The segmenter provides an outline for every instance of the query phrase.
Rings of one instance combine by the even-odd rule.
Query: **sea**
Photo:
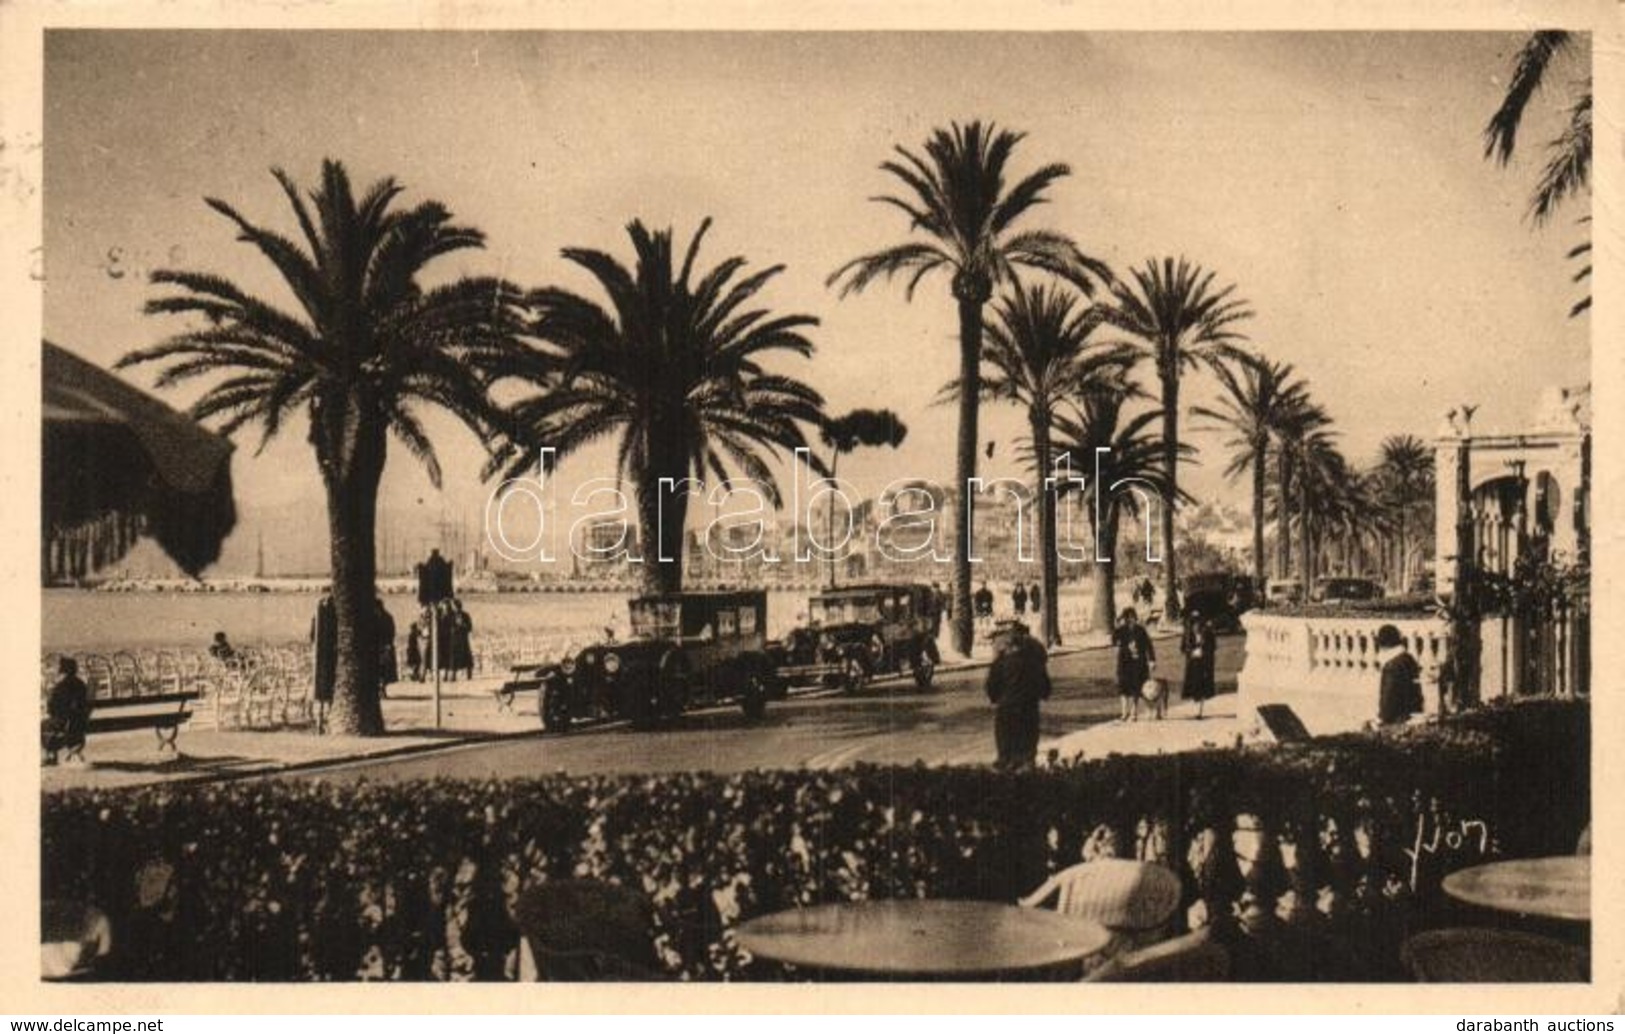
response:
[[[42,653],[107,653],[151,649],[205,649],[218,630],[238,645],[290,643],[307,639],[318,596],[309,592],[111,592],[83,589],[42,589]],[[544,633],[628,626],[626,592],[592,592],[566,593],[472,593],[461,597],[479,633]],[[807,610],[807,590],[769,591],[768,634],[775,637],[792,628]],[[1060,594],[1063,627],[1073,624],[1087,609],[1087,587],[1066,586]],[[412,594],[382,596],[402,635],[418,609]]]

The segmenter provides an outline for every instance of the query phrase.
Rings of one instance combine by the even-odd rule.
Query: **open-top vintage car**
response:
[[[541,724],[549,731],[564,732],[580,720],[623,719],[640,728],[675,718],[691,707],[735,701],[749,718],[761,717],[770,696],[778,696],[773,666],[766,653],[766,593],[757,591],[687,592],[636,598],[629,603],[632,637],[624,642],[609,641],[589,646],[557,663],[519,671],[504,691],[539,688]]]
[[[809,600],[808,624],[769,647],[782,682],[823,682],[855,692],[875,677],[910,672],[919,688],[929,688],[940,659],[935,642],[940,625],[942,601],[933,587],[915,583],[853,585],[826,590]]]

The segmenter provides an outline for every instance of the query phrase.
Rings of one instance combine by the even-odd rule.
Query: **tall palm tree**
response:
[[[1148,259],[1143,268],[1132,270],[1132,282],[1114,284],[1114,300],[1109,317],[1114,324],[1143,343],[1144,354],[1152,360],[1161,388],[1163,455],[1169,486],[1174,490],[1163,510],[1165,615],[1174,616],[1177,578],[1174,544],[1174,517],[1179,447],[1179,394],[1183,372],[1198,366],[1211,366],[1240,356],[1238,344],[1244,338],[1234,327],[1253,315],[1245,301],[1234,297],[1235,285],[1214,289],[1214,273],[1181,258]]]
[[[1052,433],[1063,403],[1094,390],[1125,390],[1123,379],[1138,357],[1130,346],[1092,341],[1092,336],[1104,320],[1103,309],[1089,305],[1074,292],[1062,287],[1030,286],[1016,280],[994,305],[993,318],[984,329],[980,390],[982,401],[1007,401],[1024,409],[1027,418],[1039,500],[1038,541],[1041,558],[1042,634],[1047,645],[1060,644],[1057,597],[1059,577],[1055,527],[1056,493],[1048,489],[1044,481],[1054,475]],[[956,380],[944,386],[942,397],[958,397],[961,384]]]
[[[861,447],[889,447],[895,449],[906,439],[908,429],[895,412],[889,409],[859,408],[828,420],[820,432],[821,439],[831,450],[829,468],[831,480],[838,476],[838,466],[840,457]],[[828,557],[829,585],[836,586],[837,562],[832,548]],[[833,545],[834,500],[832,496],[827,518],[828,542]]]
[[[1216,364],[1213,369],[1224,393],[1215,407],[1193,406],[1192,415],[1210,420],[1234,435],[1224,443],[1233,453],[1224,474],[1233,480],[1250,471],[1252,487],[1253,542],[1253,576],[1256,588],[1262,594],[1266,578],[1265,555],[1266,492],[1270,443],[1273,432],[1308,398],[1307,382],[1296,378],[1292,365],[1251,358],[1234,364]]]
[[[1347,466],[1335,444],[1337,433],[1324,424],[1317,426],[1299,425],[1292,436],[1282,443],[1292,453],[1297,499],[1298,575],[1306,600],[1314,589],[1317,528],[1320,522],[1332,516],[1335,505],[1331,498],[1347,476]]]
[[[1292,535],[1294,506],[1293,501],[1299,482],[1296,469],[1299,451],[1298,446],[1305,437],[1321,431],[1332,422],[1322,407],[1305,397],[1286,409],[1272,430],[1272,448],[1277,462],[1277,496],[1275,506],[1275,516],[1277,531],[1277,577],[1286,578],[1291,575]],[[1309,587],[1305,584],[1303,588],[1306,593]]]
[[[439,485],[442,471],[417,410],[424,406],[445,409],[483,437],[489,437],[503,420],[478,369],[519,347],[519,291],[501,280],[467,276],[427,289],[418,277],[435,257],[484,246],[483,232],[454,224],[446,207],[432,200],[409,208],[393,207],[403,189],[392,179],[379,180],[357,199],[344,165],[331,159],[323,164],[321,185],[305,199],[287,173],[272,170],[293,210],[302,240],[253,224],[225,201],[207,199],[274,267],[298,304],[291,311],[252,295],[230,280],[208,273],[163,270],[152,274],[153,283],[174,292],[147,301],[146,313],[202,316],[204,323],[123,357],[119,366],[162,362],[161,387],[206,375],[226,374],[191,407],[197,419],[217,419],[227,435],[258,424],[261,449],[303,410],[326,495],[338,656],[330,727],[334,732],[369,735],[382,733],[374,620],[376,593],[376,504],[390,435],[426,466],[431,482]]]
[[[1115,620],[1116,556],[1119,531],[1123,516],[1137,517],[1145,511],[1141,493],[1134,490],[1134,483],[1157,497],[1165,511],[1181,491],[1167,479],[1162,437],[1154,426],[1163,417],[1160,408],[1151,408],[1129,418],[1123,409],[1130,400],[1143,397],[1143,392],[1132,383],[1097,387],[1087,390],[1056,418],[1056,456],[1066,456],[1073,470],[1089,471],[1078,503],[1087,509],[1092,535],[1091,545],[1108,560],[1095,562],[1090,627],[1096,631],[1110,631]],[[1182,461],[1194,452],[1188,445],[1180,445],[1177,458]],[[1069,482],[1057,486],[1062,495],[1075,486]],[[1093,476],[1098,461],[1099,477]]]
[[[877,280],[907,274],[906,296],[909,300],[922,278],[938,270],[948,275],[958,310],[961,390],[955,474],[965,512],[957,518],[953,598],[954,647],[966,655],[971,650],[973,623],[970,600],[971,509],[967,502],[970,479],[977,473],[979,378],[984,309],[997,285],[1010,279],[1016,267],[1034,268],[1062,276],[1092,296],[1096,281],[1111,283],[1111,273],[1104,264],[1083,254],[1073,240],[1049,230],[1015,230],[1019,218],[1046,200],[1047,189],[1071,172],[1065,164],[1048,164],[1007,187],[1005,169],[1023,134],[975,121],[934,130],[923,146],[923,155],[898,146],[897,157],[880,165],[907,189],[873,199],[901,210],[923,238],[859,257],[833,272],[827,283],[841,285],[841,296],[864,289]]]
[[[701,275],[694,264],[711,220],[704,220],[677,265],[671,230],[651,232],[638,220],[627,226],[636,258],[630,270],[608,254],[593,249],[565,248],[562,256],[592,274],[609,300],[609,307],[558,286],[534,291],[527,300],[537,315],[529,332],[546,345],[504,363],[496,372],[544,389],[511,407],[516,432],[500,446],[487,475],[505,466],[511,476],[523,470],[529,450],[551,446],[560,460],[592,442],[618,438],[618,472],[634,485],[646,588],[653,593],[681,589],[688,493],[661,488],[664,478],[674,487],[690,476],[730,483],[736,468],[776,507],[781,496],[768,458],[808,445],[801,425],[823,426],[822,398],[812,387],[792,377],[767,371],[762,362],[779,352],[810,359],[815,348],[802,331],[818,323],[810,314],[773,315],[767,308],[740,309],[784,268],[776,265],[735,280],[747,260],[733,256]]]
[[[1432,497],[1434,460],[1432,451],[1418,438],[1409,434],[1390,436],[1381,443],[1378,470],[1382,490],[1381,497],[1393,514],[1397,540],[1397,572],[1400,592],[1409,585],[1407,520],[1417,507]]]

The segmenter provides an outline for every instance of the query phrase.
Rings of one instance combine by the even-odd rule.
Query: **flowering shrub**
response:
[[[732,937],[733,926],[751,916],[801,905],[868,898],[921,897],[1015,900],[1047,875],[1085,857],[1141,857],[1169,864],[1185,881],[1184,923],[1211,924],[1234,945],[1240,979],[1370,979],[1396,976],[1398,937],[1438,916],[1442,875],[1490,856],[1568,852],[1589,815],[1588,718],[1585,706],[1547,701],[1473,713],[1441,725],[1273,748],[1071,762],[1013,775],[980,768],[879,768],[602,778],[339,785],[307,779],[62,793],[43,801],[43,896],[92,902],[113,918],[120,950],[107,975],[124,980],[428,980],[513,978],[519,938],[509,911],[523,887],[567,876],[608,879],[642,890],[654,906],[653,944],[672,976],[687,979],[775,979],[784,971],[749,959]]]

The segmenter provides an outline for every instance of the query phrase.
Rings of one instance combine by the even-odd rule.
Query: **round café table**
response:
[[[889,979],[951,979],[991,978],[1052,971],[1078,963],[1103,949],[1111,939],[1107,929],[1093,920],[995,902],[903,899],[844,903],[790,910],[755,918],[738,926],[737,939],[752,955],[817,971]]]
[[[1498,911],[1541,918],[1577,922],[1590,922],[1590,856],[1566,855],[1553,857],[1499,861],[1451,873],[1443,880],[1443,888],[1448,895],[1466,903]]]

